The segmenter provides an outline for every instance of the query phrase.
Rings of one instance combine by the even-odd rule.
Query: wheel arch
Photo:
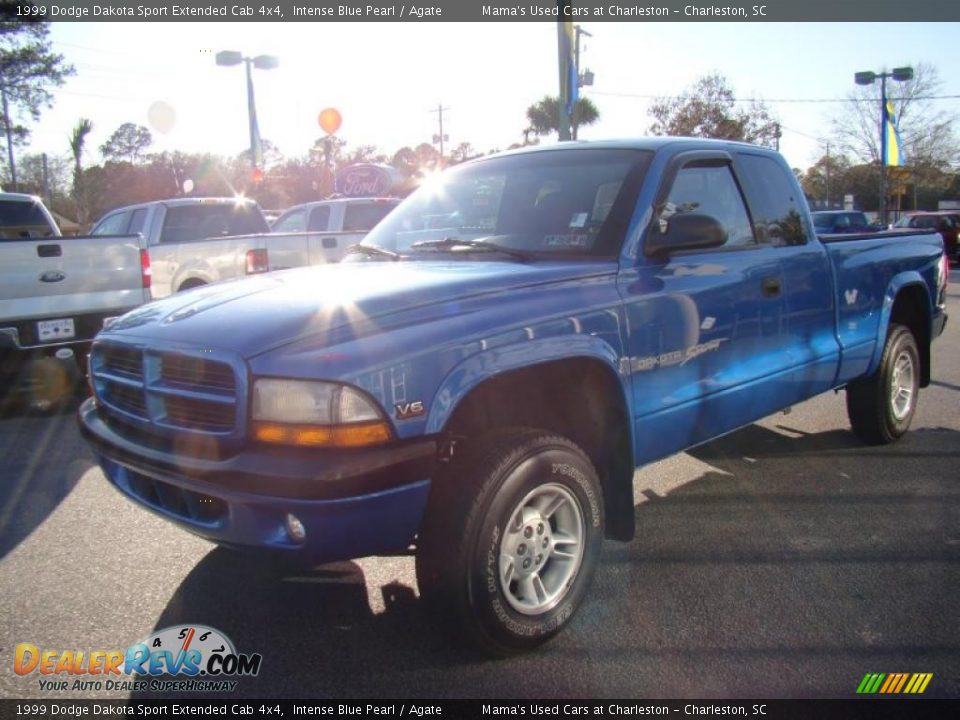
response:
[[[468,365],[449,375],[437,398],[449,397],[449,402],[434,403],[435,410],[428,422],[428,431],[440,432],[455,443],[498,427],[516,426],[535,427],[563,435],[581,447],[594,464],[603,488],[607,537],[629,541],[634,535],[632,425],[628,408],[626,379],[617,370],[616,356],[611,347],[594,338],[566,338],[560,338],[563,354],[549,352],[545,347],[536,361],[509,363],[502,357],[474,357]],[[578,352],[572,352],[571,344],[579,344]]]
[[[921,368],[920,377],[920,387],[928,387],[931,379],[931,360],[930,351],[932,328],[931,302],[928,288],[918,272],[897,275],[891,282],[885,295],[882,308],[877,341],[867,374],[871,375],[878,370],[883,353],[886,338],[891,324],[901,324],[910,329],[917,343]]]

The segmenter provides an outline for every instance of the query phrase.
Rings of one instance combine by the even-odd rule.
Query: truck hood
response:
[[[334,264],[277,272],[190,290],[141,307],[114,322],[100,337],[233,351],[248,358],[300,340],[353,324],[360,333],[377,332],[402,321],[401,316],[416,308],[450,303],[449,312],[457,312],[456,301],[479,295],[498,293],[526,286],[556,283],[615,272],[615,261],[544,262],[530,263],[455,260],[443,262],[377,262]]]

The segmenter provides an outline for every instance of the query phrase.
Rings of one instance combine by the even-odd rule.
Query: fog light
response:
[[[305,539],[306,532],[303,524],[294,514],[286,514],[286,526],[287,532],[291,539],[301,544]]]

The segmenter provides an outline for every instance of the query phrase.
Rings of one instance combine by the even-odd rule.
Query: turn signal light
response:
[[[253,435],[256,440],[266,443],[290,445],[302,447],[364,447],[386,443],[391,439],[391,430],[385,421],[327,426],[304,425],[258,422],[253,424]]]

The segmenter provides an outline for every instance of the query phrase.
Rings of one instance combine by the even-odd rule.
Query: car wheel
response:
[[[599,559],[603,535],[602,492],[595,469],[582,450],[566,438],[536,430],[518,428],[492,433],[479,439],[439,477],[418,542],[417,573],[421,595],[485,651],[498,656],[526,651],[550,639],[568,623],[583,601]]]
[[[871,444],[886,444],[897,440],[907,432],[916,409],[919,390],[920,370],[919,354],[914,336],[907,327],[893,323],[889,330],[878,370],[870,377],[851,383],[847,388],[847,409],[852,428],[856,435],[865,442]]]

